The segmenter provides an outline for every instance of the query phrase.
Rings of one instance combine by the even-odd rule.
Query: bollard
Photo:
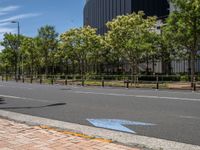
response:
[[[196,78],[194,76],[193,81],[193,90],[195,93],[196,89]]]
[[[159,76],[157,76],[156,79],[156,88],[158,91],[159,87]]]
[[[125,81],[126,83],[126,88],[129,89],[129,80]]]
[[[82,77],[82,86],[84,86],[84,77]]]
[[[104,77],[102,77],[102,87],[106,86],[105,85],[104,81]]]
[[[8,75],[6,73],[6,82],[8,82]]]
[[[65,85],[68,85],[68,76],[65,76]]]
[[[51,82],[52,86],[54,83],[54,77],[52,75]]]
[[[33,77],[31,76],[30,81],[31,85],[33,82]]]
[[[40,84],[42,84],[42,76],[40,76]]]

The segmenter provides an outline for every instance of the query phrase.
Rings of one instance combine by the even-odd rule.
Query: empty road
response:
[[[53,85],[26,84],[11,82],[0,82],[0,109],[15,112],[52,119],[85,125],[94,126],[87,119],[112,119],[132,121],[142,122],[152,124],[152,126],[147,126],[125,125],[125,127],[135,132],[135,134],[164,139],[195,145],[200,145],[200,93],[195,93],[188,91],[160,91],[136,89],[115,89],[109,88],[81,87],[65,86]]]

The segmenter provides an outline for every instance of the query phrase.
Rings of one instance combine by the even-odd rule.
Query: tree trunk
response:
[[[194,80],[196,71],[194,70],[196,70],[195,67],[195,61],[196,55],[195,51],[192,51],[191,56],[191,78],[192,88],[193,86]]]
[[[33,70],[34,60],[33,59],[35,58],[31,57],[31,69],[30,67],[31,71],[30,69],[31,73],[31,82],[33,79]]]
[[[74,76],[75,73],[75,63],[73,59],[72,64],[72,72]]]
[[[82,74],[81,63],[80,59],[78,62],[78,64],[79,74]]]
[[[66,68],[65,75],[69,75],[69,67],[68,60],[66,60]]]
[[[48,54],[46,52],[45,57],[45,75],[48,75]]]
[[[147,64],[146,69],[146,74],[149,75],[149,59],[147,55],[147,57],[146,66]]]
[[[83,76],[85,72],[85,67],[84,62],[85,64],[84,60],[81,60],[81,76]]]
[[[54,60],[54,55],[52,59],[53,60],[52,63],[52,75],[56,74],[55,73]]]
[[[17,80],[18,79],[17,74],[17,68],[18,70],[17,65],[17,52],[15,52],[15,69],[14,67],[15,73],[15,80]]]
[[[188,76],[190,80],[191,77],[191,54],[189,54],[188,63]]]
[[[197,34],[197,18],[195,17],[193,21],[194,25],[193,23],[193,34],[194,32],[193,36],[193,40],[194,38],[191,54],[191,75],[192,81],[191,79],[192,83],[191,81],[192,84],[192,88],[194,85],[193,86],[196,71],[195,70],[195,65],[196,53],[198,49]]]

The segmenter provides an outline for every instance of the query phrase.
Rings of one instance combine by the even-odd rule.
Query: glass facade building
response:
[[[105,24],[109,21],[116,17],[116,16],[125,14],[129,14],[133,12],[137,12],[141,10],[144,11],[147,16],[165,17],[169,14],[169,10],[170,6],[169,5],[168,0],[87,0],[85,1],[84,14],[84,25],[90,25],[90,26],[98,29],[98,34],[102,34],[106,32],[107,30]]]

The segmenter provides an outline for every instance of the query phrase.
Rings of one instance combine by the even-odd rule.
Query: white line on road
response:
[[[180,118],[187,119],[200,120],[200,117],[192,116],[179,116]]]
[[[7,88],[21,89],[32,90],[34,88],[27,87],[15,86],[11,85],[13,86],[9,85],[4,85],[6,84],[2,85],[4,84],[0,85],[0,87]]]
[[[26,100],[32,101],[43,102],[48,103],[46,102],[50,103],[48,102],[50,101],[46,100],[34,99],[32,98],[20,97],[8,95],[0,95],[0,97],[8,98],[13,99]]]
[[[162,97],[158,96],[142,95],[136,95],[124,94],[108,93],[92,92],[78,91],[74,91],[74,93],[83,94],[87,94],[98,95],[113,96],[129,97],[143,98],[154,99],[161,99],[174,100],[189,101],[195,101],[200,102],[200,99],[187,98],[173,97]]]

